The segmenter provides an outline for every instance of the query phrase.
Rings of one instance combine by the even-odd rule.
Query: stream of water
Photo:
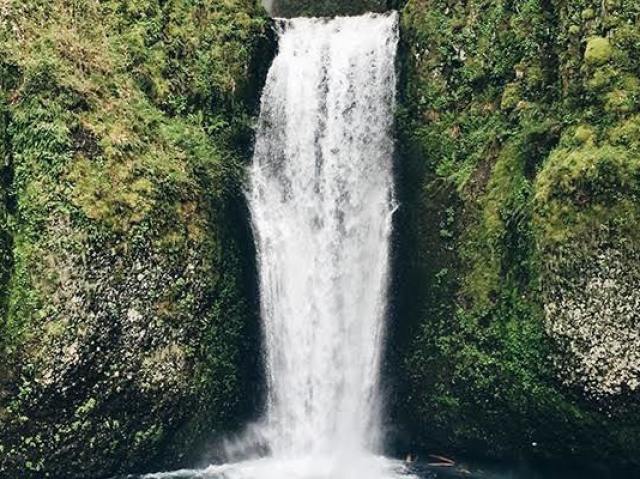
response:
[[[393,145],[392,127],[395,90],[395,58],[397,43],[397,14],[339,18],[332,20],[306,18],[280,21],[279,51],[266,81],[251,177],[250,203],[259,258],[262,314],[267,358],[268,400],[264,434],[270,451],[275,457],[297,457],[301,451],[311,456],[342,454],[351,457],[365,451],[378,451],[380,444],[378,377],[386,306],[390,241],[394,203],[392,167]]]

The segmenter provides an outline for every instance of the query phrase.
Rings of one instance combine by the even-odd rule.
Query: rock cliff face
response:
[[[406,374],[397,409],[422,447],[441,447],[501,457],[567,458],[582,463],[605,461],[637,468],[640,449],[639,342],[640,320],[636,287],[639,263],[640,138],[638,100],[640,93],[640,7],[633,1],[574,1],[471,2],[410,0],[403,10],[402,108],[399,114],[399,181],[403,194],[399,225],[396,338],[390,349],[393,368]]]
[[[380,12],[388,10],[390,1],[384,0],[352,0],[348,1],[338,0],[268,0],[263,2],[271,15],[278,17],[319,16],[357,15],[369,12]]]
[[[236,426],[260,398],[255,391],[259,341],[254,296],[253,254],[242,192],[243,164],[251,145],[250,121],[269,60],[268,24],[256,2],[244,0],[198,2],[139,0],[134,2],[4,1],[0,8],[0,141],[2,157],[1,251],[2,313],[0,340],[0,477],[100,477],[120,472],[179,465],[207,439]]]

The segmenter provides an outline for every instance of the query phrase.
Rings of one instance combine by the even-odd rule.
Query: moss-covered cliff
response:
[[[640,121],[640,3],[628,0],[558,2],[551,0],[494,1],[410,0],[402,12],[403,34],[401,104],[399,115],[399,183],[403,207],[400,213],[395,340],[390,353],[405,376],[395,402],[403,423],[409,428],[414,446],[504,457],[543,457],[575,463],[603,462],[640,467],[640,299],[636,286],[640,269]]]
[[[252,251],[242,193],[243,163],[251,147],[250,124],[265,68],[270,60],[268,25],[257,0],[18,1],[10,0],[0,5],[0,477],[96,477],[187,463],[202,442],[238,425],[259,399],[249,387],[259,383]],[[398,123],[398,189],[402,206],[398,213],[396,268],[388,376],[394,378],[393,418],[402,434],[403,448],[462,452],[501,458],[536,458],[640,467],[640,237],[640,7],[635,0],[545,0],[275,1],[273,6],[280,15],[358,13],[366,9],[402,8],[401,76]]]
[[[243,160],[251,146],[250,116],[254,111],[264,68],[269,61],[266,20],[258,1],[240,0],[191,2],[184,0],[88,1],[7,1],[0,5],[0,138],[1,167],[0,244],[1,320],[0,347],[0,477],[99,477],[120,472],[180,464],[207,437],[234,426],[258,398],[247,389],[248,376],[257,370],[255,306],[252,302],[252,254],[241,190]]]

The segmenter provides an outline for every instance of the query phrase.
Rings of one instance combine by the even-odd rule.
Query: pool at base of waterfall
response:
[[[575,468],[545,467],[539,465],[504,463],[482,464],[464,461],[458,462],[437,456],[430,457],[427,462],[421,461],[409,462],[373,455],[364,455],[355,457],[335,456],[307,456],[284,459],[268,457],[234,463],[207,466],[200,469],[188,469],[148,474],[141,476],[127,476],[119,479],[623,479],[631,476],[605,467],[597,470],[579,470]]]
[[[171,472],[147,474],[140,479],[320,479],[355,479],[359,478],[374,479],[385,479],[418,478],[411,473],[407,464],[401,461],[373,455],[362,454],[360,455],[335,454],[329,455],[303,456],[282,458],[268,457],[221,465],[211,465],[205,468],[197,470],[180,470]]]

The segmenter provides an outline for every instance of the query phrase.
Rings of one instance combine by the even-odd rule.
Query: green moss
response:
[[[600,37],[592,37],[588,39],[584,57],[586,64],[593,66],[598,66],[606,63],[613,57],[613,48],[608,38]]]
[[[500,105],[503,110],[512,110],[517,106],[520,101],[520,93],[519,84],[508,84],[505,88],[502,96]]]
[[[594,141],[594,137],[595,133],[594,129],[586,125],[579,125],[576,129],[573,137],[578,145],[587,144],[592,144]]]
[[[612,145],[619,146],[627,150],[631,150],[637,155],[640,151],[640,115],[634,115],[619,124],[608,130],[608,139]]]
[[[610,89],[613,84],[614,86],[619,77],[619,72],[614,68],[608,66],[604,66],[595,70],[592,76],[587,82],[587,86],[590,91],[597,93],[603,93]]]
[[[581,18],[586,21],[594,19],[596,15],[594,10],[591,8],[587,8],[581,12]]]
[[[267,22],[259,5],[252,0],[206,1],[195,5],[189,1],[77,2],[11,2],[3,11],[0,26],[0,121],[0,145],[10,145],[13,210],[7,212],[4,182],[1,198],[2,234],[11,230],[11,273],[7,288],[7,312],[0,325],[2,372],[0,376],[0,448],[0,476],[22,474],[28,463],[39,473],[24,477],[66,476],[71,471],[83,476],[108,476],[137,469],[180,466],[209,435],[232,428],[252,404],[244,390],[245,366],[257,353],[251,349],[254,315],[247,305],[251,294],[250,262],[239,257],[249,235],[234,210],[239,199],[260,78],[270,58],[267,42]]]
[[[625,90],[615,90],[607,94],[605,103],[605,107],[608,112],[620,114],[630,113],[635,110],[636,106],[635,98]]]
[[[97,402],[95,398],[89,398],[84,404],[77,408],[75,415],[79,417],[86,417],[91,411],[95,409]]]
[[[551,284],[571,284],[571,276],[548,276],[560,257],[593,253],[601,230],[628,245],[638,245],[638,128],[636,90],[638,44],[634,30],[638,6],[631,1],[602,7],[601,2],[587,0],[562,4],[528,0],[513,8],[474,0],[462,6],[424,0],[411,0],[402,12],[404,51],[402,68],[400,132],[410,166],[399,174],[417,184],[415,194],[402,199],[408,217],[421,226],[400,224],[405,260],[400,262],[398,278],[411,278],[400,299],[404,337],[405,397],[395,409],[413,440],[407,447],[455,451],[506,458],[541,458],[587,464],[606,461],[637,466],[637,441],[626,441],[640,429],[640,416],[631,393],[609,398],[610,415],[587,392],[562,382],[558,357],[560,344],[547,326],[545,311]],[[456,210],[445,236],[429,234],[431,228],[439,229],[453,204]],[[431,191],[455,191],[455,198],[432,195]],[[464,50],[466,58],[461,60],[456,51]],[[560,355],[568,365],[572,357]]]
[[[636,236],[640,214],[640,209],[635,207],[640,196],[640,183],[637,176],[640,171],[640,156],[630,154],[627,150],[609,146],[586,146],[575,150],[559,150],[554,152],[537,179],[536,186],[536,200],[539,216],[537,221],[544,230],[543,236],[552,243],[565,242],[571,239],[588,237],[590,231],[596,230],[602,225],[617,225],[622,236]]]

